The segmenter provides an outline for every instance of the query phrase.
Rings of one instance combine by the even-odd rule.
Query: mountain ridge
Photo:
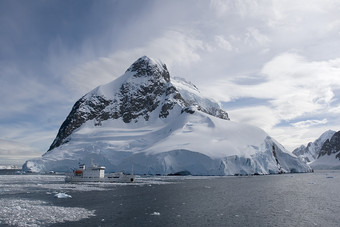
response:
[[[329,131],[324,132],[320,137],[313,142],[309,142],[307,146],[302,145],[294,150],[293,153],[294,154],[307,161],[313,169],[340,169],[340,131],[336,132],[332,130],[327,130]]]
[[[297,156],[300,156],[304,158],[307,162],[311,162],[317,159],[319,155],[320,150],[322,147],[322,146],[326,140],[331,138],[334,134],[336,132],[332,130],[328,130],[320,135],[314,142],[310,142],[306,145],[308,146],[302,145],[291,152]]]
[[[98,125],[105,120],[122,118],[125,123],[129,123],[133,119],[143,116],[145,120],[149,120],[149,113],[155,110],[161,104],[161,110],[159,114],[159,118],[166,118],[172,108],[177,104],[185,111],[193,112],[186,107],[195,104],[198,109],[209,114],[216,115],[221,118],[229,120],[228,114],[220,108],[215,107],[215,109],[207,110],[199,105],[196,100],[190,100],[188,104],[182,97],[179,91],[173,85],[170,81],[170,76],[168,71],[166,65],[159,61],[143,56],[134,63],[126,70],[125,74],[116,80],[105,85],[99,86],[88,93],[76,102],[71,111],[62,125],[55,139],[51,145],[49,151],[67,142],[66,138],[75,130],[88,120],[95,119]],[[159,97],[164,95],[165,93],[165,97]]]

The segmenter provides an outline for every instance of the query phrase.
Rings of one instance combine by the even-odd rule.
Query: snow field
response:
[[[325,155],[320,157],[311,163],[310,164],[312,168],[319,169],[319,170],[326,169],[340,169],[340,162],[338,158],[336,158],[336,155],[339,153],[333,153],[329,155]]]

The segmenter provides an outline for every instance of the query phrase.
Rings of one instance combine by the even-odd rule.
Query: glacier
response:
[[[193,175],[226,175],[263,174],[301,172],[308,172],[312,169],[301,159],[292,154],[260,128],[231,121],[228,115],[217,102],[201,94],[197,87],[191,83],[176,77],[171,77],[164,63],[144,56],[131,65],[124,75],[107,84],[99,86],[85,95],[77,101],[61,127],[49,150],[40,158],[29,160],[23,165],[23,169],[35,172],[62,171],[69,171],[79,163],[91,164],[91,160],[106,167],[107,171],[114,171],[133,172],[137,174],[156,174],[165,175],[185,171]]]

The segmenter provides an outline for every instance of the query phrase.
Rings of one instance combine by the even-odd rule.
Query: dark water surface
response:
[[[73,197],[61,200],[54,197],[45,192],[52,191],[47,187],[45,188],[30,186],[30,193],[18,193],[10,194],[2,193],[3,196],[42,200],[54,206],[69,207],[79,207],[96,211],[94,216],[74,222],[55,223],[50,226],[340,226],[340,171],[329,171],[304,174],[293,174],[238,177],[166,177],[139,179],[140,183],[130,185],[124,184],[112,184],[98,185],[106,190],[101,191],[93,190],[72,190],[64,187],[63,191]],[[54,187],[59,184],[65,184],[61,181],[53,182]],[[2,226],[8,226],[4,222]]]

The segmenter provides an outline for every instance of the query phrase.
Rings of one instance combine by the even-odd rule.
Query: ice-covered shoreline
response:
[[[19,170],[22,168],[20,167],[15,165],[1,164],[0,165],[0,170]]]

